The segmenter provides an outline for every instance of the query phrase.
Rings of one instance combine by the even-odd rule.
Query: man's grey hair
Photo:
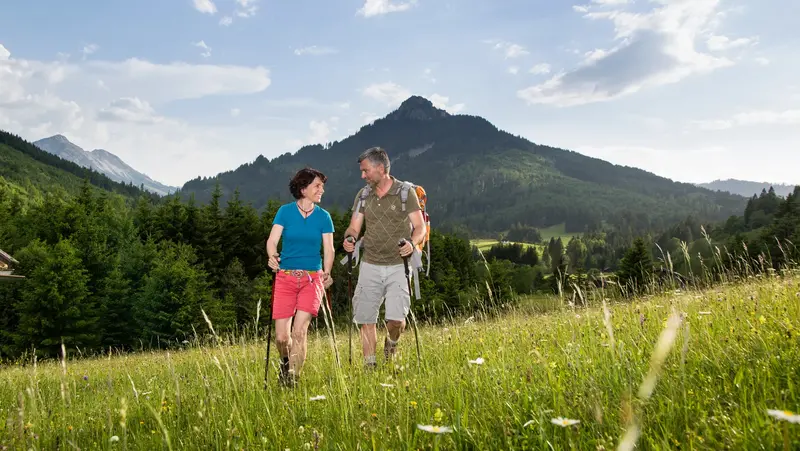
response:
[[[383,148],[379,147],[373,147],[368,149],[361,154],[358,159],[359,165],[363,160],[367,160],[370,164],[375,165],[379,164],[384,166],[386,173],[389,173],[390,167],[390,160],[387,153]]]

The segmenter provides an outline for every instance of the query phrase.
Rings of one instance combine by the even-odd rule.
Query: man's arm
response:
[[[412,244],[415,246],[419,245],[424,239],[427,233],[426,226],[423,215],[421,210],[416,210],[408,215],[410,221],[413,226],[413,232],[411,238]]]

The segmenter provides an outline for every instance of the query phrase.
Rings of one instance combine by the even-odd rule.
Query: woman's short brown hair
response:
[[[295,199],[300,199],[303,197],[302,190],[309,186],[313,182],[315,178],[319,178],[322,183],[326,183],[327,177],[321,172],[312,168],[307,167],[298,171],[292,179],[289,184],[290,191]]]

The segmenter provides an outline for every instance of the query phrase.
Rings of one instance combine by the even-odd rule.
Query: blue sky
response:
[[[85,149],[104,148],[158,181],[177,186],[196,176],[211,176],[249,162],[261,154],[271,158],[305,144],[340,140],[370,121],[389,113],[410,95],[423,95],[448,111],[483,116],[501,128],[537,143],[562,147],[616,163],[639,167],[676,180],[698,182],[730,177],[760,181],[800,183],[800,56],[800,36],[795,23],[800,6],[777,0],[586,0],[577,3],[548,0],[295,0],[144,0],[137,2],[69,2],[46,0],[38,2],[4,2],[0,7],[0,128],[33,140],[59,133]]]

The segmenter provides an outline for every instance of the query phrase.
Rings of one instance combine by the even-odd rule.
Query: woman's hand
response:
[[[277,272],[279,268],[280,259],[279,254],[275,254],[270,256],[268,260],[268,266],[275,272]]]
[[[333,280],[329,273],[323,272],[322,273],[320,277],[320,278],[322,282],[325,289],[329,288],[333,283]]]

